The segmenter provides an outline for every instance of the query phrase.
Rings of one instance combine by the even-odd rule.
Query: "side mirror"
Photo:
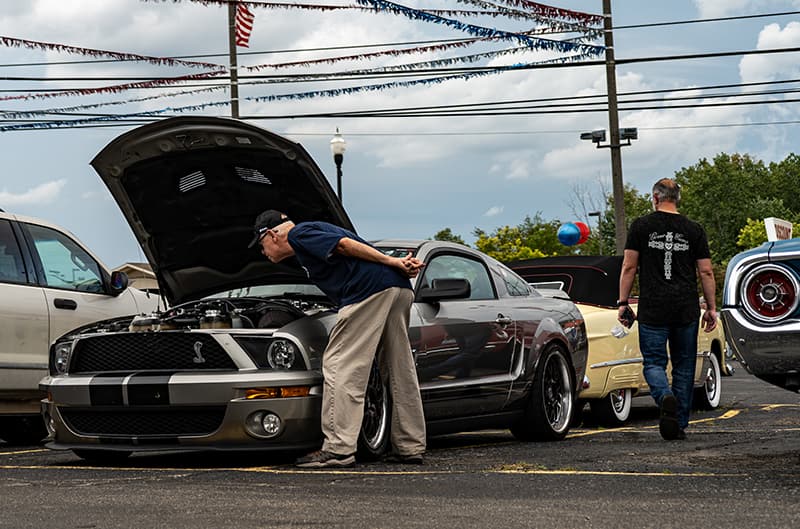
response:
[[[121,271],[115,271],[111,273],[110,283],[111,295],[117,296],[127,289],[129,281],[129,279],[126,273]]]
[[[431,287],[423,287],[418,294],[418,301],[429,303],[434,303],[442,300],[457,299],[464,299],[469,298],[471,291],[470,283],[465,279],[443,278],[441,279],[433,279]]]

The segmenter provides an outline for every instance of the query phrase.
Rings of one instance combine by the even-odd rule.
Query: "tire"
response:
[[[512,425],[511,432],[517,438],[524,441],[554,441],[563,439],[569,430],[574,408],[575,396],[572,371],[563,348],[559,345],[554,345],[547,348],[540,359],[538,368],[535,374],[529,401],[522,418]]]
[[[39,444],[47,436],[47,431],[42,417],[38,415],[33,416],[3,417],[0,421],[0,437],[8,443],[12,445],[32,445]]]
[[[379,459],[386,454],[390,443],[391,405],[389,390],[376,364],[373,364],[364,400],[364,412],[361,429],[359,434],[357,454],[360,460],[371,461]]]
[[[119,464],[125,461],[132,453],[131,451],[117,451],[97,449],[76,449],[72,450],[74,454],[90,463],[101,466]]]
[[[709,356],[709,366],[703,378],[703,385],[695,389],[694,400],[694,407],[701,410],[711,410],[718,407],[721,399],[722,383],[721,372],[719,360],[713,352]]]
[[[632,400],[632,391],[629,387],[624,389],[611,391],[607,396],[601,399],[595,399],[590,402],[591,412],[595,421],[599,424],[607,426],[620,426],[626,423],[630,416]]]

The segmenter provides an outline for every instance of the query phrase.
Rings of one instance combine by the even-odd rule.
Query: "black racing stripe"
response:
[[[157,373],[142,373],[132,376],[127,383],[128,404],[132,406],[141,405],[166,405],[170,404],[169,397],[169,381],[174,372],[161,372]]]
[[[92,406],[111,406],[109,405],[119,406],[124,404],[122,383],[125,377],[118,374],[112,375],[101,374],[92,378],[89,387],[90,402]]]

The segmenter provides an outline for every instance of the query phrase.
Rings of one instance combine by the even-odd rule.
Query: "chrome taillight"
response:
[[[797,280],[790,270],[782,266],[771,264],[763,264],[750,271],[743,279],[740,293],[743,306],[748,315],[761,322],[774,323],[792,314],[798,306],[800,287]]]

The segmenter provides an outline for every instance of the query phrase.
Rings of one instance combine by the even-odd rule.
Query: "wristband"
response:
[[[616,305],[618,307],[628,306],[629,304],[630,303],[626,300],[622,301],[617,300]]]

